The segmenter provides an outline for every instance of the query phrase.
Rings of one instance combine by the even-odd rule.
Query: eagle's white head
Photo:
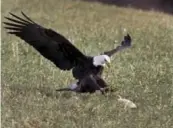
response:
[[[93,65],[97,67],[97,66],[101,66],[105,67],[106,65],[109,66],[110,66],[110,57],[107,55],[101,55],[93,57]]]

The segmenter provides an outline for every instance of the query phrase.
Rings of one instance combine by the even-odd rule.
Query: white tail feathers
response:
[[[78,86],[77,83],[74,83],[69,86],[69,87],[71,90],[75,90]]]

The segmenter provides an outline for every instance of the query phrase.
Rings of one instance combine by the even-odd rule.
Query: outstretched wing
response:
[[[63,36],[50,29],[45,28],[40,25],[39,25],[33,21],[22,12],[21,12],[24,17],[25,18],[21,18],[11,13],[10,13],[13,17],[14,18],[4,17],[9,21],[7,22],[2,22],[5,24],[5,28],[10,31],[7,33],[15,35],[23,40],[32,46],[46,58],[53,62],[56,66],[63,70],[69,70],[74,67],[81,64],[85,63],[86,59],[87,61],[87,56],[86,56],[82,53],[74,46]]]
[[[124,35],[124,40],[120,43],[122,44],[118,46],[114,49],[103,53],[109,56],[111,56],[117,52],[122,50],[126,48],[129,48],[131,46],[131,42],[132,40],[129,34],[128,33],[125,37]]]

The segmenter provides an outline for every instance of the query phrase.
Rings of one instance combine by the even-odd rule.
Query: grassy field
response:
[[[26,0],[4,0],[2,3],[2,16],[9,16],[8,12],[12,12],[19,15],[22,10],[35,21],[46,27],[50,27],[64,35],[70,40],[83,52],[88,55],[96,55],[117,46],[122,39],[126,31],[129,32],[133,39],[133,47],[115,55],[112,60],[112,67],[105,70],[103,76],[109,85],[117,89],[117,91],[105,97],[99,93],[91,94],[79,94],[66,92],[62,93],[58,93],[54,90],[61,87],[65,87],[74,81],[71,72],[62,72],[49,61],[45,59],[31,47],[18,38],[6,34],[6,30],[2,29],[2,47],[1,51],[2,57],[2,69],[1,73],[2,81],[1,83],[2,87],[2,128],[169,128],[173,127],[173,16],[150,11],[146,12],[129,8],[119,8],[115,6],[110,6],[102,4],[68,0],[41,0],[36,0],[32,1]],[[117,95],[120,95],[135,102],[138,107],[137,109],[125,111],[122,104],[117,101]]]

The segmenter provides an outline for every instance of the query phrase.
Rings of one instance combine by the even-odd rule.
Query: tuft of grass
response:
[[[55,67],[51,62],[45,59],[31,47],[18,38],[6,34],[6,30],[2,29],[2,70],[1,74],[2,78],[2,128],[9,128],[77,128],[106,128],[104,127],[113,128],[117,127],[120,128],[151,128],[155,127],[160,128],[169,128],[173,127],[173,63],[173,16],[151,11],[146,12],[129,8],[119,8],[115,6],[110,6],[98,3],[92,3],[79,1],[65,0],[59,0],[43,1],[37,0],[33,1],[23,0],[7,0],[2,2],[2,16],[8,16],[8,12],[12,12],[19,15],[21,10],[23,11],[35,21],[46,27],[52,28],[65,36],[69,39],[83,52],[88,55],[96,55],[112,48],[119,44],[127,30],[133,38],[133,44],[132,48],[116,54],[112,59],[112,67],[109,69],[105,69],[103,76],[109,85],[117,89],[116,93],[109,94],[105,97],[98,93],[90,95],[88,94],[78,94],[65,92],[63,93],[57,93],[55,89],[66,86],[74,81],[70,71],[64,72]],[[120,95],[133,101],[137,104],[138,108],[133,110],[124,111],[123,106],[117,102],[117,95]],[[2,17],[2,21],[6,20]]]

